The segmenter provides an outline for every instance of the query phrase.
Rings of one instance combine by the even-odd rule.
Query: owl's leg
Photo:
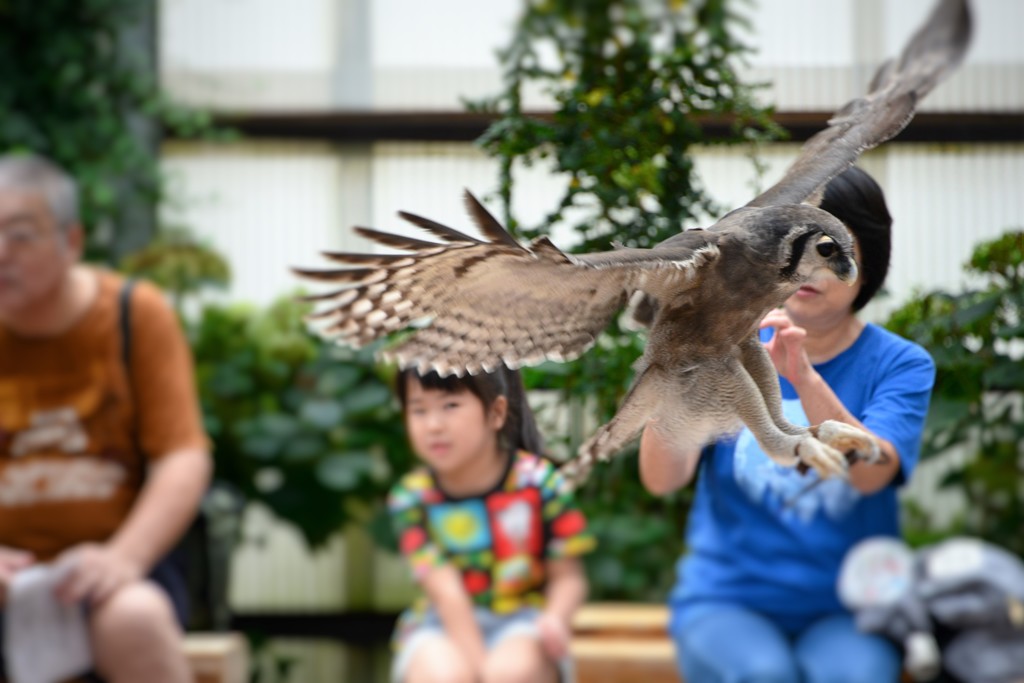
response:
[[[778,384],[778,375],[768,353],[755,334],[745,340],[740,346],[743,365],[759,388],[771,418],[781,431],[794,435],[804,435],[808,429],[789,422],[784,416],[781,406],[781,391]],[[829,420],[809,428],[812,435],[825,444],[845,454],[847,461],[863,460],[872,463],[879,461],[881,452],[876,440],[864,431],[850,425],[833,420]]]
[[[597,461],[606,461],[640,433],[649,418],[654,415],[665,394],[666,389],[661,372],[648,366],[636,379],[613,418],[601,427],[585,442],[579,448],[576,456],[561,467],[560,471],[572,485],[576,486],[583,482]]]
[[[728,379],[738,416],[743,420],[767,455],[778,464],[790,467],[803,464],[816,470],[821,477],[845,476],[848,464],[842,452],[816,439],[808,429],[797,427],[799,434],[789,434],[780,429],[773,418],[759,386],[743,364],[737,360],[730,363],[731,375]]]
[[[778,383],[778,374],[767,351],[756,335],[750,335],[740,346],[742,364],[757,386],[763,398],[770,416],[775,425],[786,434],[797,435],[802,435],[806,433],[806,428],[790,423],[783,413],[781,405],[782,401],[781,390]]]

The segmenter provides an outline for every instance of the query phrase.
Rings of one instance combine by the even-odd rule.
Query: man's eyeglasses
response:
[[[44,239],[44,235],[37,230],[32,228],[15,228],[4,230],[0,230],[0,244],[10,249],[15,250],[27,248]]]

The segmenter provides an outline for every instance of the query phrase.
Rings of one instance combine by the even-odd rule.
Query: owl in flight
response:
[[[880,450],[869,434],[837,421],[806,427],[790,424],[783,415],[776,371],[758,336],[759,321],[804,284],[829,273],[852,285],[857,277],[852,238],[839,219],[816,207],[825,184],[853,164],[859,154],[896,135],[911,119],[917,102],[957,65],[965,53],[970,30],[966,0],[942,0],[899,57],[880,66],[865,96],[849,102],[807,143],[781,180],[755,199],[706,228],[682,231],[650,249],[620,248],[598,253],[567,254],[545,237],[521,245],[467,192],[465,201],[482,240],[413,214],[398,214],[433,236],[431,242],[357,227],[358,234],[385,246],[405,251],[401,254],[325,253],[346,268],[326,270],[295,269],[303,277],[340,284],[338,289],[309,297],[325,305],[312,315],[324,322],[319,333],[354,348],[401,331],[413,332],[381,354],[401,366],[448,375],[489,371],[503,364],[511,368],[573,359],[587,350],[610,321],[628,304],[633,320],[649,329],[644,353],[635,365],[635,380],[614,417],[585,442],[564,468],[571,480],[580,481],[596,460],[606,460],[639,434],[649,419],[656,418],[664,438],[690,451],[747,425],[769,458],[783,465],[815,469],[821,477],[844,476],[849,458],[878,459]]]

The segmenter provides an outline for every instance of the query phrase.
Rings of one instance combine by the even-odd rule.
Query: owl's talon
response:
[[[814,469],[822,479],[837,477],[845,477],[848,469],[847,461],[843,453],[813,437],[809,437],[800,442],[796,449],[796,454],[800,464]]]
[[[858,460],[873,464],[879,463],[882,459],[882,452],[876,439],[865,431],[851,425],[832,420],[828,420],[815,427],[811,427],[811,433],[821,442],[845,454],[848,464]]]

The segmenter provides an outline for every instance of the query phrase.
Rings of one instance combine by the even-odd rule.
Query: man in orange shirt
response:
[[[67,562],[73,568],[57,589],[57,599],[86,606],[97,673],[112,683],[187,682],[190,675],[179,644],[184,615],[183,578],[165,559],[194,517],[211,472],[208,442],[202,428],[190,353],[176,317],[156,288],[141,282],[130,291],[127,335],[121,331],[121,277],[81,264],[84,236],[78,217],[76,184],[64,171],[40,157],[0,155],[0,610],[6,600],[6,589],[15,573],[37,562]],[[125,353],[123,338],[132,339]]]

